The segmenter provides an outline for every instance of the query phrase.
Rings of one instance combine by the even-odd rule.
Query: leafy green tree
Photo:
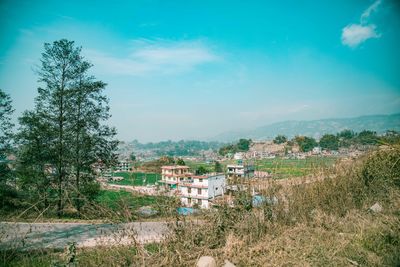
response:
[[[54,196],[54,184],[52,178],[52,166],[48,163],[52,162],[52,156],[50,153],[49,147],[53,146],[50,130],[50,126],[46,121],[41,119],[37,112],[33,111],[25,111],[19,119],[20,128],[16,138],[19,145],[18,155],[19,163],[17,166],[17,170],[19,179],[19,185],[24,193],[25,192],[31,202],[39,203],[36,206],[46,211],[50,204],[50,198]]]
[[[376,133],[377,132],[366,130],[365,130],[357,134],[357,140],[360,144],[365,145],[374,145],[378,143],[379,139]]]
[[[113,138],[116,134],[115,129],[101,124],[110,117],[109,113],[108,100],[103,94],[106,84],[101,81],[98,81],[88,73],[92,65],[80,57],[78,71],[76,74],[76,80],[73,86],[70,98],[72,105],[70,117],[72,126],[73,138],[72,142],[73,156],[71,163],[75,178],[75,205],[79,215],[83,200],[81,191],[88,193],[83,197],[94,197],[86,195],[90,192],[92,194],[96,191],[92,190],[99,187],[93,186],[95,175],[94,175],[92,166],[99,158],[103,162],[107,161],[107,157],[103,159],[104,149],[97,144],[109,143],[116,148],[117,143]],[[91,188],[86,191],[85,187]]]
[[[136,161],[136,155],[132,152],[130,155],[130,159],[133,161]]]
[[[236,151],[236,146],[232,144],[230,144],[225,146],[224,146],[219,149],[219,154],[223,156],[227,155],[229,153],[235,153]]]
[[[339,142],[339,147],[348,147],[355,143],[355,139],[354,141],[356,134],[351,130],[345,129],[338,133],[337,135]]]
[[[11,116],[14,111],[12,107],[12,101],[9,95],[4,92],[4,91],[0,89],[0,156],[0,160],[4,160],[6,156],[11,150],[11,143],[13,134],[12,133],[12,129],[14,125],[11,121]]]
[[[9,163],[7,159],[7,155],[12,152],[12,144],[13,134],[12,129],[14,125],[11,121],[11,116],[13,112],[12,103],[10,96],[0,89],[0,202],[0,208],[12,208],[12,199],[16,197],[17,193],[15,189],[11,185],[10,187],[10,182],[14,180],[14,176],[12,171],[9,166]]]
[[[250,139],[240,139],[237,144],[231,144],[224,146],[219,149],[219,154],[223,156],[227,155],[229,153],[244,152],[248,151],[250,147],[252,140]]]
[[[217,173],[223,172],[223,168],[222,164],[218,161],[215,161],[214,167],[214,171]]]
[[[240,139],[237,145],[237,147],[238,151],[242,151],[245,152],[249,150],[252,140],[250,139]]]
[[[283,135],[278,135],[278,137],[277,135],[273,141],[275,144],[281,144],[287,142],[287,137]]]
[[[351,130],[345,129],[338,133],[338,137],[346,140],[349,140],[355,137],[355,133]]]
[[[208,171],[204,166],[200,166],[196,169],[195,174],[198,175],[202,175],[208,173]]]
[[[317,143],[315,139],[311,137],[303,136],[297,136],[296,135],[295,140],[299,146],[300,150],[300,151],[304,152],[308,152],[312,150],[316,145],[317,147]]]
[[[326,134],[324,135],[323,135],[319,142],[319,144],[322,149],[329,150],[338,150],[339,148],[339,139],[337,136],[330,134]]]
[[[178,158],[176,162],[177,165],[185,166],[186,165],[185,161],[181,158]]]
[[[74,103],[72,103],[71,95],[76,91],[76,84],[80,71],[82,59],[80,55],[81,49],[74,46],[74,42],[63,39],[52,43],[45,43],[41,61],[41,67],[38,73],[39,77],[39,81],[43,83],[44,87],[38,89],[38,96],[36,99],[36,106],[37,112],[41,119],[49,124],[50,129],[48,132],[54,145],[47,148],[52,156],[51,164],[55,169],[54,177],[57,185],[57,196],[58,200],[57,207],[57,212],[58,216],[62,216],[64,204],[65,188],[70,185],[69,179],[71,172],[70,165],[74,150],[69,148],[74,137],[71,130],[74,126],[72,123],[71,116],[73,112]]]

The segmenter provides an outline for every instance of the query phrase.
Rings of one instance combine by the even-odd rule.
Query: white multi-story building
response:
[[[119,161],[117,166],[115,167],[115,171],[120,172],[126,172],[131,171],[131,166],[130,162],[129,162],[125,160],[120,160],[122,161]]]
[[[208,174],[210,175],[192,176],[191,180],[183,182],[180,182],[178,186],[180,198],[183,205],[191,207],[197,205],[201,208],[210,208],[210,203],[215,197],[224,195],[225,181],[225,175],[221,174]]]
[[[167,187],[171,189],[177,189],[177,186],[179,182],[183,182],[191,180],[192,175],[189,171],[189,167],[185,166],[174,165],[172,166],[162,166],[161,169],[162,170],[160,182],[164,184]]]
[[[235,178],[233,177],[242,178],[250,178],[254,177],[254,165],[248,164],[238,164],[236,165],[227,165],[227,174],[228,178]]]

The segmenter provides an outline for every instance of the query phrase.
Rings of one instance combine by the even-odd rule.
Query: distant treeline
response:
[[[201,151],[210,150],[216,151],[217,150],[225,144],[223,143],[214,141],[212,142],[200,141],[192,140],[170,141],[172,140],[157,142],[153,143],[153,142],[143,144],[135,140],[131,144],[135,150],[150,150],[154,152],[158,156],[192,156],[199,155]]]
[[[284,144],[289,148],[298,145],[301,152],[306,152],[310,151],[315,147],[319,147],[323,150],[339,150],[339,148],[347,148],[352,147],[357,148],[382,144],[394,144],[400,142],[400,132],[391,130],[386,131],[386,133],[382,135],[378,135],[375,131],[365,130],[358,133],[351,130],[344,130],[336,134],[326,134],[321,137],[319,141],[312,137],[304,136],[297,136],[290,140],[284,135],[279,135],[274,138],[273,142],[276,144]],[[245,152],[249,150],[251,143],[251,139],[241,139],[235,144],[225,145],[219,149],[219,153],[224,156],[230,153],[233,154],[237,152]]]
[[[318,146],[323,150],[339,150],[339,148],[347,148],[351,147],[358,148],[382,144],[392,144],[400,142],[400,133],[396,131],[388,131],[382,135],[378,135],[375,131],[365,130],[358,133],[351,130],[343,130],[335,135],[331,134],[326,134],[321,137],[319,141],[318,141],[311,137],[303,136],[297,136],[287,143],[292,144],[298,144],[301,152],[307,152]],[[276,138],[274,141],[276,142]]]

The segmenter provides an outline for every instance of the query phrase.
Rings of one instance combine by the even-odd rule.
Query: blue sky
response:
[[[371,114],[387,114],[400,112],[400,4],[393,0],[359,1],[181,1],[20,1],[2,0],[0,6],[0,87],[13,97],[17,118],[24,110],[33,108],[38,82],[33,70],[38,64],[44,43],[66,38],[83,47],[83,53],[94,65],[92,74],[108,84],[106,92],[110,99],[112,117],[110,123],[117,127],[120,139],[147,141],[187,139],[204,139],[226,131],[252,128],[283,120],[306,120],[336,117],[349,117]]]

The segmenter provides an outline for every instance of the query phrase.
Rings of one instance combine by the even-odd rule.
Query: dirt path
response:
[[[77,223],[14,223],[0,222],[0,249],[22,248],[27,250],[45,248],[64,248],[73,242],[79,247],[91,247],[101,245],[124,245],[131,244],[136,242],[140,243],[155,242],[162,240],[169,232],[169,228],[167,222],[138,222],[115,224],[99,224]]]

